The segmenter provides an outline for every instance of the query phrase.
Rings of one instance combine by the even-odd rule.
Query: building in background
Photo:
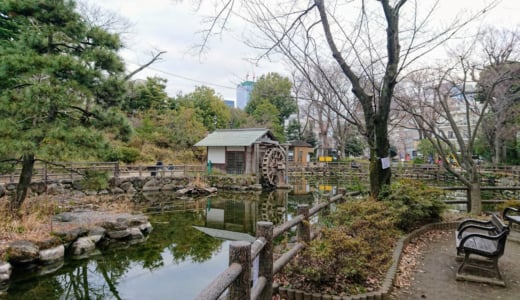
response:
[[[251,92],[253,89],[255,82],[253,81],[244,81],[237,86],[236,97],[236,107],[243,110],[249,101]]]
[[[235,108],[235,101],[233,100],[224,99],[223,101],[226,105],[227,106],[231,108]]]

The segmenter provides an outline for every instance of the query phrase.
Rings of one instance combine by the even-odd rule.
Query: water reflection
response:
[[[137,207],[148,214],[154,229],[145,243],[131,246],[124,245],[104,249],[101,255],[85,260],[75,261],[67,260],[64,266],[55,273],[43,276],[36,276],[37,272],[15,269],[7,294],[2,299],[180,299],[191,299],[227,267],[229,242],[211,237],[194,228],[198,226],[247,233],[254,236],[257,221],[270,221],[276,224],[280,224],[291,218],[296,211],[298,204],[305,203],[312,206],[317,199],[314,194],[298,195],[288,194],[286,190],[269,193],[222,193],[208,197],[175,199],[172,195],[156,194],[141,195],[133,200]]]

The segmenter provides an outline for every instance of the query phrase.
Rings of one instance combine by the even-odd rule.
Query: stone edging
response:
[[[281,295],[283,299],[293,300],[294,299],[323,300],[385,300],[389,299],[397,274],[398,269],[402,256],[403,249],[409,244],[411,240],[431,230],[449,230],[456,229],[460,222],[443,222],[437,223],[428,224],[418,229],[399,239],[395,246],[392,258],[393,262],[386,274],[385,278],[381,287],[378,291],[362,294],[347,296],[326,295],[326,294],[304,292],[304,291],[279,287],[275,288],[276,292]]]

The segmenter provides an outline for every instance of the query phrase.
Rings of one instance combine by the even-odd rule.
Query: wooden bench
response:
[[[463,262],[459,267],[457,273],[457,280],[466,280],[496,284],[501,285],[505,285],[498,267],[498,260],[504,253],[506,243],[509,232],[509,227],[494,213],[489,221],[483,221],[472,219],[464,221],[460,224],[456,232],[456,241],[457,255],[464,255]],[[467,274],[463,274],[463,270],[466,265],[479,269],[493,272],[497,276],[498,280]],[[475,255],[486,259],[491,262],[491,266],[484,264],[482,260],[474,262],[470,260],[470,255]]]
[[[510,227],[514,224],[512,223],[520,224],[520,215],[518,214],[519,210],[516,208],[510,207],[506,207],[508,208],[505,208],[502,215],[504,219],[505,220],[509,221],[509,227],[512,228]],[[514,213],[514,215],[510,214],[513,213]]]

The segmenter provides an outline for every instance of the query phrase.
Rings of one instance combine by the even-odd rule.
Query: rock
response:
[[[104,237],[104,233],[103,235],[89,235],[88,238],[89,238],[96,244]]]
[[[71,245],[71,254],[74,256],[80,256],[91,253],[92,252],[96,249],[96,245],[92,238],[88,237],[82,237],[78,239]]]
[[[127,220],[127,223],[129,227],[133,227],[148,223],[148,219],[146,216],[142,215],[132,215],[134,216],[130,216]]]
[[[127,238],[130,234],[128,230],[126,228],[125,230],[121,230],[107,231],[107,236],[113,239],[122,239]]]
[[[54,216],[53,219],[54,221],[61,222],[73,222],[78,220],[78,217],[73,214],[69,212],[65,212]]]
[[[0,198],[4,196],[6,194],[6,190],[2,184],[0,184]]]
[[[106,229],[100,226],[95,226],[89,229],[88,236],[101,236],[101,237],[105,235],[106,231]]]
[[[39,241],[36,242],[36,244],[39,248],[40,249],[47,249],[52,248],[57,246],[62,245],[62,242],[58,237],[54,236],[47,239]]]
[[[0,262],[0,287],[2,284],[2,283],[9,280],[11,275],[12,269],[12,267],[10,263],[6,262]],[[1,291],[1,288],[0,289]]]
[[[103,221],[97,224],[97,225],[104,228],[108,231],[117,231],[126,230],[128,227],[129,226],[125,223],[127,222],[109,221]]]
[[[130,228],[127,230],[129,234],[130,239],[133,240],[140,240],[144,239],[144,236],[142,232],[139,228],[135,227],[131,228]]]
[[[110,191],[110,193],[115,195],[124,194],[125,192],[122,188],[116,187],[114,189],[113,187]]]
[[[153,178],[149,180],[143,185],[142,190],[143,192],[150,191],[156,191],[161,189],[161,184],[159,180],[154,178]]]
[[[8,191],[12,191],[16,190],[17,184],[15,183],[7,183],[5,186],[6,190]]]
[[[122,183],[121,183],[119,187],[123,190],[127,192],[130,188],[134,188],[131,182],[127,181],[126,181]]]
[[[65,252],[65,248],[62,244],[53,248],[46,249],[42,250],[39,251],[39,258],[41,262],[45,265],[49,265],[64,260]]]
[[[14,241],[9,243],[7,251],[10,263],[30,263],[39,259],[39,249],[37,245],[31,242],[22,240]]]
[[[59,187],[58,184],[53,183],[48,185],[47,186],[47,193],[51,195],[56,195],[61,193],[62,192],[62,188]]]
[[[85,228],[81,227],[76,227],[78,228],[73,228],[68,230],[66,229],[58,230],[53,232],[53,234],[57,236],[66,244],[75,241],[78,237],[83,236],[88,232]]]
[[[143,224],[139,226],[140,231],[144,234],[147,235],[151,232],[153,228],[150,222],[145,223],[147,224]]]

